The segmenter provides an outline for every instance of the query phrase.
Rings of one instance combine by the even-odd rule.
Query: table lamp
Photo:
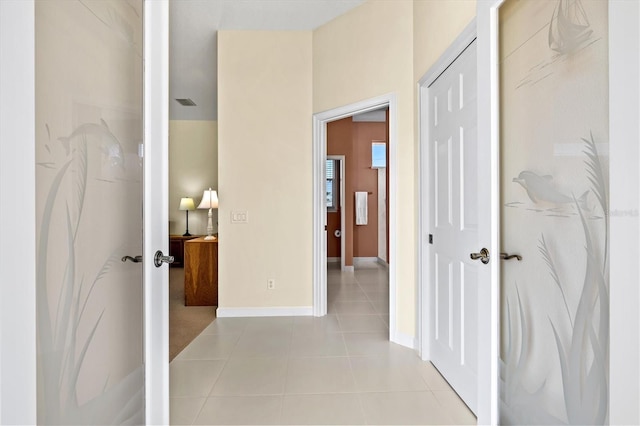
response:
[[[209,188],[208,190],[204,190],[201,202],[198,206],[198,209],[208,209],[207,235],[204,240],[212,240],[216,238],[213,236],[212,213],[212,208],[218,208],[218,199],[217,192]]]
[[[179,207],[179,210],[183,211],[182,210],[186,211],[186,232],[182,235],[185,236],[191,236],[188,229],[188,215],[189,211],[194,210],[195,210],[195,207],[193,199],[188,197],[181,198],[181,199]]]

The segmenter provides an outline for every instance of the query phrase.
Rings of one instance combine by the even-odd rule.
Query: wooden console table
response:
[[[218,273],[217,269],[218,261],[218,240],[205,240],[203,236],[199,238],[191,239],[184,242],[184,264],[185,280],[184,284],[185,300],[185,306],[218,306]]]
[[[186,236],[180,235],[169,235],[169,255],[174,257],[174,262],[170,265],[171,267],[182,266],[184,265],[184,242],[193,239],[200,237],[199,235]]]

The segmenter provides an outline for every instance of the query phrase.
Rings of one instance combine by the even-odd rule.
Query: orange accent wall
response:
[[[378,253],[378,170],[371,168],[371,141],[386,141],[386,123],[370,122],[353,122],[354,156],[353,168],[351,172],[354,177],[354,186],[353,191],[363,191],[368,192],[368,218],[367,225],[354,225],[354,257],[377,257]],[[352,203],[355,203],[355,194],[347,194]]]
[[[341,208],[338,206],[337,212],[327,212],[327,231],[328,235],[327,242],[327,257],[341,257],[341,238],[337,238],[333,235],[335,230],[340,230],[341,226]],[[343,177],[339,174],[341,170],[336,169],[335,173],[337,173],[336,198],[338,201],[341,195],[340,184]]]
[[[377,257],[378,237],[377,233],[378,217],[377,170],[371,168],[371,141],[387,141],[387,124],[374,122],[355,122],[350,117],[327,124],[327,155],[345,155],[345,235],[341,236],[345,239],[345,265],[349,266],[353,265],[353,257]],[[333,235],[335,229],[340,229],[340,213],[327,213],[327,257],[340,257],[340,240]],[[354,208],[356,191],[368,191],[368,224],[356,226]]]

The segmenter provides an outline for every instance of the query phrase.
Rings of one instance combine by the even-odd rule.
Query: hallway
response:
[[[330,265],[328,272],[328,316],[319,317],[218,318],[170,363],[171,397],[171,424],[475,424],[475,418],[430,363],[421,361],[414,351],[388,342],[388,287],[387,270],[377,265],[358,268],[355,273],[344,273]]]

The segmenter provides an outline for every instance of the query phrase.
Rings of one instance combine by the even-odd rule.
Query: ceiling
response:
[[[217,30],[313,30],[363,3],[364,0],[170,0],[170,105],[169,114],[171,120],[217,120]],[[197,106],[182,106],[175,99],[191,98]]]

